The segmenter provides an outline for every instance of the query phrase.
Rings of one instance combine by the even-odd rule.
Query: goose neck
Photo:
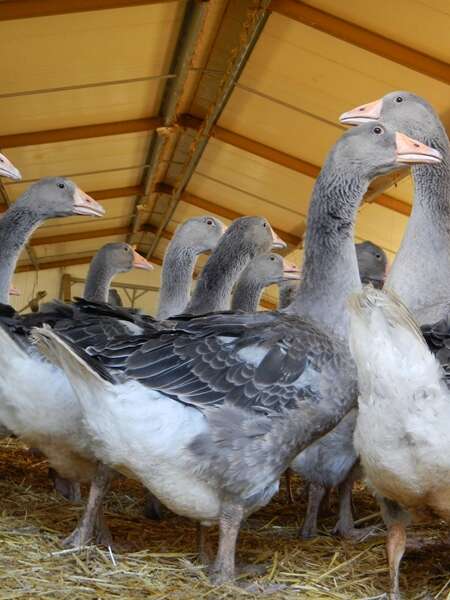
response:
[[[173,240],[167,250],[163,262],[161,280],[160,298],[157,316],[159,320],[165,319],[183,312],[188,304],[190,291],[194,269],[198,254],[191,248],[179,245]]]
[[[0,221],[0,245],[2,249],[2,258],[0,264],[0,302],[4,304],[9,304],[9,291],[12,279],[20,254],[32,233],[43,222],[44,218],[26,204],[27,198],[25,195],[9,208]]]
[[[358,208],[369,183],[368,179],[355,172],[349,172],[326,164],[316,183],[309,211],[301,281],[293,301],[286,311],[316,321],[333,333],[346,338],[348,334],[348,315],[346,305],[348,296],[361,288],[355,248],[353,239],[355,222]]]

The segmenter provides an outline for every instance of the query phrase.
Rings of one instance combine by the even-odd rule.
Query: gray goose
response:
[[[214,250],[226,229],[222,221],[210,216],[200,216],[189,219],[177,227],[173,237],[169,244],[165,253],[162,268],[161,284],[159,304],[157,315],[157,320],[163,320],[183,312],[189,303],[191,286],[195,264],[199,255]]]
[[[243,271],[234,289],[231,306],[231,310],[235,311],[240,310],[247,312],[256,312],[264,288],[274,284],[282,285],[285,282],[299,281],[300,272],[297,266],[275,253],[260,255],[252,260]]]
[[[316,182],[310,208],[302,280],[296,297],[286,312],[228,313],[180,319],[173,329],[140,336],[120,336],[90,344],[85,351],[70,338],[70,331],[35,330],[34,337],[40,351],[65,371],[83,410],[87,442],[100,461],[137,477],[174,512],[199,520],[202,525],[220,524],[219,549],[210,575],[215,584],[231,580],[235,573],[235,547],[242,519],[269,501],[278,488],[279,478],[296,455],[340,421],[356,402],[356,373],[347,345],[348,314],[345,308],[348,294],[360,288],[356,257],[352,237],[357,210],[371,179],[410,161],[428,161],[433,152],[423,144],[412,156],[414,141],[381,125],[371,125],[345,133],[331,151]],[[321,286],[332,292],[333,304],[323,320]],[[90,503],[98,503],[102,472],[91,490]],[[324,321],[320,329],[316,317]]]

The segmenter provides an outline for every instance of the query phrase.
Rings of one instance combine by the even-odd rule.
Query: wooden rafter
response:
[[[188,192],[183,192],[180,198],[181,201],[201,209],[205,211],[232,221],[245,215],[244,214],[216,204],[210,201],[197,196]],[[280,229],[274,228],[277,234],[287,243],[295,247],[299,246],[302,241],[302,237]],[[155,191],[158,193],[171,194],[173,190],[172,186],[166,183],[161,183],[156,186]],[[151,231],[149,228],[147,231]]]
[[[66,259],[61,259],[43,262],[41,262],[39,266],[40,270],[45,270],[50,269],[61,268],[78,265],[89,264],[95,254],[92,254],[87,256],[83,256]],[[27,264],[25,265],[21,265],[16,268],[15,273],[29,272],[34,270],[34,266]],[[153,257],[151,263],[161,266],[162,262],[158,257]]]
[[[16,134],[12,134],[0,136],[0,148],[9,148],[43,144],[48,144],[66,141],[132,133],[137,132],[154,130],[162,125],[162,120],[159,116],[123,121],[73,127]]]
[[[394,41],[360,26],[308,5],[303,2],[294,0],[271,0],[270,10],[278,13],[309,26],[377,55],[420,73],[450,85],[450,65],[445,62],[407,46]]]
[[[145,5],[167,2],[172,2],[175,0],[5,0],[0,3],[0,21],[38,17],[52,16],[62,14],[120,8],[125,8],[134,6]]]

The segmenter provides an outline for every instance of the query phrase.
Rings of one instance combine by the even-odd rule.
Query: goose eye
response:
[[[381,127],[377,126],[373,128],[373,133],[377,135],[380,135],[384,133],[383,129]]]
[[[267,227],[267,223],[265,221],[263,224],[264,227]]]
[[[2,158],[0,158],[0,162],[2,162],[3,164],[4,160],[3,158]]]
[[[213,221],[210,219],[209,219],[206,221],[207,225],[213,225]]]
[[[382,259],[381,258],[381,255],[377,253],[376,255],[375,255],[378,260]]]
[[[57,186],[58,184],[58,188],[63,189],[64,189],[65,185],[62,183],[58,183]]]
[[[398,97],[396,97],[395,102],[399,103],[403,102],[403,98],[400,96]]]

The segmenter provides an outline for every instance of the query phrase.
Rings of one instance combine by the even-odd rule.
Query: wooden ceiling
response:
[[[3,184],[1,212],[32,182],[45,175],[67,175],[104,204],[108,214],[100,220],[73,218],[58,223],[50,221],[35,233],[18,269],[24,271],[84,263],[106,241],[127,239],[158,264],[177,223],[196,214],[214,214],[227,222],[243,214],[265,214],[285,239],[296,259],[301,259],[301,245],[312,186],[329,149],[343,131],[336,118],[345,110],[399,88],[425,95],[450,125],[450,6],[447,0],[381,0],[377,2],[321,0],[192,0],[166,1],[94,0],[3,0],[0,4],[0,38],[4,56],[0,94],[0,146],[23,173],[24,182]],[[357,239],[369,239],[384,247],[391,259],[397,251],[411,207],[412,185],[409,176],[404,173],[375,181],[357,219]],[[274,300],[274,291],[269,289],[268,298]]]

